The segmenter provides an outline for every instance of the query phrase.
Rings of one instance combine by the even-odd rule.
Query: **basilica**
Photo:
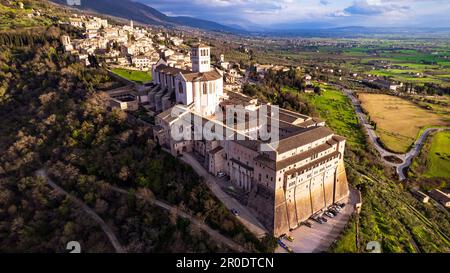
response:
[[[213,175],[227,175],[230,184],[245,193],[245,204],[273,236],[278,236],[296,228],[312,215],[350,195],[344,166],[345,138],[337,135],[325,125],[324,121],[264,103],[238,92],[224,92],[223,87],[224,76],[220,70],[211,66],[209,46],[200,43],[193,46],[191,52],[192,70],[188,70],[172,67],[162,59],[152,67],[153,79],[153,86],[148,95],[149,108],[157,113],[155,120],[154,135],[155,141],[168,150],[175,156],[185,153],[193,153],[203,166]],[[192,132],[199,131],[207,124],[213,124],[215,136],[211,138],[175,138],[174,134],[180,130],[179,123],[187,125]],[[276,133],[277,140],[269,143],[255,136],[254,132],[270,125],[270,133]],[[230,114],[224,109],[235,104],[239,106],[239,112]],[[258,117],[257,122],[251,122],[249,116]],[[245,117],[237,119],[237,115]]]

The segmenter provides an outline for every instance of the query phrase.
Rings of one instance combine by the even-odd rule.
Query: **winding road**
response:
[[[191,166],[198,175],[204,178],[207,185],[213,193],[229,210],[234,209],[238,211],[239,215],[237,219],[259,238],[265,237],[264,236],[269,233],[266,229],[255,216],[255,214],[247,207],[238,202],[237,200],[231,197],[223,191],[215,179],[219,179],[211,174],[195,159],[195,156],[189,153],[185,153],[180,159],[187,164]]]
[[[181,218],[188,219],[191,223],[195,225],[207,233],[215,240],[227,246],[237,252],[244,252],[246,251],[242,246],[230,239],[224,236],[201,221],[198,220],[191,215],[185,212],[181,211],[176,207],[168,204],[162,201],[137,193],[134,193],[136,197],[141,199],[152,203],[152,205],[157,206],[170,212],[172,211],[176,212],[177,216]],[[108,184],[108,188],[116,192],[123,194],[129,194],[130,191]]]
[[[432,127],[425,129],[419,137],[415,142],[409,152],[403,154],[399,154],[393,153],[385,149],[380,145],[378,141],[378,137],[372,125],[368,121],[366,115],[363,113],[361,105],[359,101],[353,94],[353,90],[344,89],[340,88],[345,95],[350,98],[361,125],[365,128],[371,142],[379,153],[383,162],[388,165],[396,168],[396,171],[399,177],[399,180],[402,181],[406,179],[405,170],[407,168],[411,165],[413,158],[417,156],[430,133],[439,131],[450,130],[450,127]],[[403,163],[398,163],[390,162],[384,158],[388,156],[393,156],[399,158]]]
[[[99,215],[83,202],[79,199],[70,194],[63,189],[51,180],[47,174],[46,170],[40,169],[35,173],[40,177],[46,181],[50,187],[54,189],[58,194],[67,196],[70,200],[78,206],[90,216],[93,220],[99,224],[103,231],[106,235],[111,244],[117,253],[126,253],[125,249],[122,246],[112,230],[104,221]]]
[[[176,207],[162,201],[138,193],[134,193],[136,197],[152,203],[152,205],[159,207],[170,212],[174,211],[178,217],[188,219],[193,224],[211,236],[215,240],[225,245],[236,252],[246,252],[246,249],[239,244],[221,234],[204,223],[196,219],[192,216],[185,212],[181,211]],[[83,202],[67,192],[51,180],[45,170],[41,169],[36,172],[37,176],[42,178],[59,194],[64,195],[71,199],[74,203],[80,207],[99,224],[117,253],[126,253],[125,249],[123,248],[112,230],[99,215]],[[108,188],[116,192],[123,194],[129,194],[130,191],[108,184]]]

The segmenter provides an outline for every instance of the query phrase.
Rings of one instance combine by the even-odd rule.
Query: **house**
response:
[[[397,83],[375,77],[376,78],[367,78],[363,80],[363,83],[367,83],[376,86],[381,89],[395,91],[400,88],[403,87],[403,83]]]
[[[416,190],[418,191],[414,191],[413,194],[420,202],[424,203],[428,203],[429,201],[429,196],[422,192],[422,191]]]
[[[171,41],[173,45],[178,47],[179,46],[183,43],[183,39],[176,37],[171,37],[170,40]]]
[[[133,85],[126,85],[128,86],[120,87],[106,92],[110,98],[109,105],[112,109],[117,108],[124,111],[134,111],[138,110],[139,105],[141,102],[140,97],[138,92]]]
[[[132,63],[133,66],[140,69],[150,68],[153,63],[152,63],[150,58],[146,56],[141,56],[142,55],[138,56],[133,56],[131,57]]]
[[[438,189],[434,189],[429,192],[429,196],[442,205],[447,208],[450,208],[450,194],[444,192]]]
[[[303,78],[306,85],[311,85],[311,81],[312,79],[311,75],[307,74],[305,74]]]

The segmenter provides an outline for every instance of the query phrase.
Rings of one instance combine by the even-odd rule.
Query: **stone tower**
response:
[[[208,72],[211,70],[210,65],[210,47],[206,45],[200,43],[193,46],[191,52],[192,70],[195,72]]]

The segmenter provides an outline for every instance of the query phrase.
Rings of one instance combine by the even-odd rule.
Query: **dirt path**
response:
[[[164,209],[168,211],[175,211],[178,217],[185,218],[183,219],[188,219],[191,223],[195,225],[207,233],[215,240],[227,246],[233,250],[237,252],[244,252],[246,251],[243,247],[232,240],[224,236],[204,223],[196,219],[191,215],[179,210],[178,208],[161,201],[138,193],[134,193],[136,197],[150,202],[154,205]],[[130,192],[126,190],[112,185],[108,185],[109,188],[114,191],[123,194],[129,194]]]
[[[99,215],[83,202],[77,198],[67,192],[51,180],[48,176],[47,172],[41,169],[36,172],[37,175],[45,180],[58,194],[67,196],[70,200],[78,206],[84,211],[96,222],[100,225],[103,231],[107,236],[110,242],[114,248],[117,253],[126,253],[126,250],[122,246],[112,230],[104,221]]]
[[[247,228],[259,238],[263,237],[268,233],[264,226],[259,222],[251,211],[246,207],[230,196],[224,192],[216,181],[217,177],[212,175],[197,161],[193,155],[189,153],[185,153],[180,159],[184,162],[192,167],[198,175],[203,177],[206,183],[210,189],[219,200],[229,209],[236,209],[240,216],[236,216]]]
[[[217,231],[190,215],[182,211],[177,208],[157,199],[149,198],[138,193],[135,193],[136,197],[150,202],[154,205],[168,211],[175,211],[178,217],[186,219],[210,235],[215,240],[222,243],[236,252],[247,252],[242,246],[230,239],[224,236]],[[126,252],[119,242],[117,238],[110,227],[104,222],[102,218],[83,202],[77,198],[69,194],[50,179],[46,171],[42,169],[36,172],[38,176],[43,178],[55,190],[60,194],[64,195],[70,198],[74,203],[80,207],[99,224],[113,246],[117,253],[126,253]],[[114,191],[123,194],[129,194],[129,191],[112,185],[108,185],[109,188]]]

